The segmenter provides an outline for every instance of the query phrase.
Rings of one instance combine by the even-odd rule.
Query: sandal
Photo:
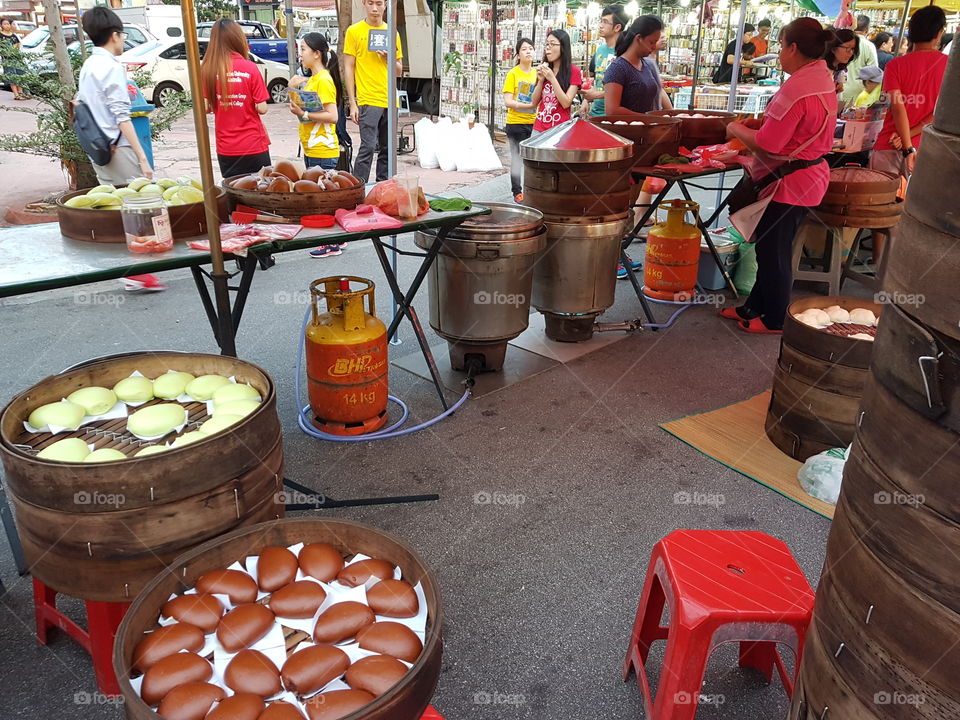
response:
[[[748,333],[759,334],[765,334],[782,335],[782,329],[774,330],[766,327],[760,317],[755,317],[749,320],[742,320],[737,324],[738,329]]]
[[[737,312],[745,307],[743,306],[739,307],[721,309],[718,314],[721,318],[739,321],[744,321],[749,319]]]

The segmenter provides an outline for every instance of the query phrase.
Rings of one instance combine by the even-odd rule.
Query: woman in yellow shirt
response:
[[[340,147],[336,129],[339,102],[342,97],[342,87],[336,55],[330,51],[328,41],[322,34],[314,32],[306,34],[300,41],[300,66],[311,71],[310,77],[295,76],[287,83],[291,88],[317,93],[322,109],[309,109],[291,101],[289,110],[300,120],[299,129],[300,142],[303,148],[305,166],[333,170],[337,169]],[[325,245],[311,251],[310,255],[317,258],[340,255],[346,245]]]
[[[342,89],[336,55],[330,51],[328,41],[322,34],[314,32],[306,35],[300,40],[300,52],[301,66],[312,71],[309,77],[295,75],[289,82],[289,87],[317,93],[322,109],[308,109],[291,101],[289,111],[300,119],[299,132],[306,167],[320,167],[326,169],[336,169],[340,151],[336,127],[339,101],[342,96]]]
[[[511,157],[510,175],[512,193],[516,202],[520,204],[523,200],[521,181],[522,163],[520,153],[520,143],[530,137],[536,117],[536,107],[533,101],[533,92],[537,84],[537,71],[533,68],[534,48],[532,41],[526,38],[521,38],[516,45],[517,65],[507,73],[502,92],[507,113],[505,131],[509,142]]]

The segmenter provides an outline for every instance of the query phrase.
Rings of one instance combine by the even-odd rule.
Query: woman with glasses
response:
[[[611,63],[604,76],[605,111],[607,115],[627,115],[642,114],[662,107],[668,109],[673,108],[663,88],[661,79],[653,57],[662,34],[662,22],[654,16],[648,15],[637,18],[619,37],[616,48],[617,58]]]
[[[546,37],[544,60],[537,68],[538,83],[534,92],[533,101],[537,107],[536,118],[533,129],[534,134],[545,131],[570,119],[570,109],[582,83],[581,69],[572,64],[572,53],[569,35],[565,31],[557,29],[550,32]]]
[[[842,29],[835,32],[835,39],[827,51],[825,59],[828,67],[833,74],[837,93],[842,93],[847,79],[847,67],[859,54],[859,38],[852,30]]]

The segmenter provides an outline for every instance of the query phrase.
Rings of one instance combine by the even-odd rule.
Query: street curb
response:
[[[59,217],[55,214],[50,214],[31,212],[25,210],[21,208],[9,207],[4,215],[4,221],[10,225],[27,225],[57,222]]]

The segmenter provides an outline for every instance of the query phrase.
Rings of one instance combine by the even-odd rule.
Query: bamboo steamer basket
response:
[[[736,119],[737,115],[732,112],[713,110],[674,110],[654,110],[649,115],[675,118],[680,121],[680,144],[689,149],[699,146],[721,144],[727,141],[726,129],[728,125]],[[676,116],[698,114],[704,116],[699,118]]]
[[[128,720],[159,720],[160,716],[146,705],[135,692],[130,682],[133,651],[144,632],[156,626],[160,608],[171,595],[192,587],[200,576],[211,569],[223,568],[270,545],[288,546],[300,542],[319,542],[333,545],[346,555],[361,553],[386,560],[400,567],[404,578],[414,585],[421,581],[428,610],[428,617],[423,651],[408,673],[390,690],[362,709],[347,716],[342,720],[418,720],[426,709],[436,689],[441,667],[443,610],[436,578],[412,548],[405,543],[379,530],[348,520],[291,518],[261,524],[239,530],[195,548],[177,558],[147,585],[134,601],[119,627],[114,645],[113,664],[120,687]],[[288,651],[307,635],[286,629]]]
[[[883,280],[883,290],[892,297],[913,297],[918,300],[922,297],[923,302],[915,302],[906,309],[914,319],[933,330],[951,338],[959,339],[958,320],[960,316],[960,300],[956,288],[957,280],[960,276],[960,254],[957,250],[957,236],[922,223],[909,208],[904,212],[893,241],[888,244],[888,258]],[[954,210],[954,208],[942,208],[945,213]]]
[[[0,416],[0,454],[26,558],[34,576],[46,585],[68,595],[92,601],[127,602],[176,556],[200,543],[242,526],[282,516],[283,447],[273,381],[260,367],[226,356],[163,351],[125,355],[93,362],[46,379],[12,399]],[[126,418],[104,421],[62,434],[27,433],[22,424],[32,410],[45,403],[58,401],[80,387],[95,385],[110,387],[136,370],[151,378],[170,370],[231,376],[256,388],[263,399],[260,407],[227,430],[195,443],[154,455],[108,463],[63,463],[38,459],[35,452],[58,440],[76,436],[99,448],[113,448],[131,454],[145,444],[126,432]],[[194,429],[208,417],[206,403],[189,403],[187,430]],[[113,498],[115,502],[84,502],[98,497]]]
[[[363,184],[351,188],[310,193],[296,192],[276,192],[252,190],[244,190],[232,187],[233,182],[249,175],[245,174],[223,179],[222,186],[227,195],[231,212],[240,204],[259,210],[277,214],[285,218],[298,222],[303,216],[315,214],[333,214],[336,209],[352,210],[362,203],[365,196],[365,189]]]
[[[841,167],[831,169],[828,187],[821,204],[831,206],[869,206],[890,204],[896,202],[900,184],[899,178],[877,170],[859,167]]]
[[[611,115],[591,117],[590,122],[633,142],[634,151],[632,167],[646,167],[656,165],[660,156],[664,154],[677,155],[681,141],[681,120],[656,113],[649,113],[638,115]],[[644,125],[632,125],[628,123],[639,121]],[[616,125],[617,121],[627,123],[622,125]]]
[[[849,445],[853,441],[861,398],[868,378],[874,343],[830,334],[803,324],[794,317],[809,308],[825,308],[836,304],[848,310],[860,307],[870,309],[879,317],[882,305],[855,298],[818,296],[799,300],[790,305],[785,319],[780,355],[774,372],[772,393],[765,424],[765,432],[772,442],[785,453],[800,461],[825,450]]]
[[[62,234],[66,237],[77,240],[102,243],[126,243],[120,211],[85,208],[72,208],[63,204],[69,199],[86,194],[87,189],[63,195],[56,200],[58,220]],[[192,238],[206,234],[207,228],[204,202],[167,207],[174,239]],[[218,218],[223,222],[228,219],[227,197],[223,190],[218,188],[217,193]]]

